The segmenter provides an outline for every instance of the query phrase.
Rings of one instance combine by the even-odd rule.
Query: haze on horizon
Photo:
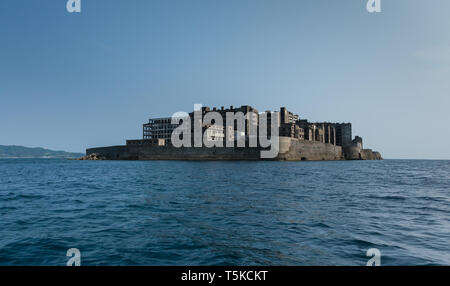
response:
[[[204,0],[134,1],[82,0],[82,13],[69,14],[66,10],[66,0],[54,1],[5,0],[0,2],[0,145],[20,145],[83,153],[89,147],[125,144],[126,139],[142,138],[142,125],[151,117],[169,116],[178,111],[191,111],[196,102],[210,107],[250,105],[260,110],[278,110],[281,105],[311,121],[353,122],[353,135],[363,136],[365,147],[380,151],[384,158],[437,159],[450,159],[448,124],[450,105],[450,0],[412,0],[382,1],[382,13],[369,14],[366,10],[366,0],[314,1],[284,0],[240,0],[212,1]]]

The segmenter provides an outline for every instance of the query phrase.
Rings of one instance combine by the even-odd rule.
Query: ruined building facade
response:
[[[281,107],[279,113],[272,113],[269,111],[265,111],[268,120],[267,127],[267,135],[270,136],[271,116],[278,114],[279,118],[279,136],[311,141],[320,142],[344,147],[352,145],[352,128],[351,123],[310,122],[305,119],[300,119],[299,115],[290,112],[285,107]],[[209,112],[213,111],[219,113],[223,119],[223,128],[218,127],[213,124],[202,126],[205,131],[209,131],[213,140],[217,138],[235,138],[239,135],[248,137],[250,133],[251,123],[258,128],[259,118],[259,114],[258,110],[250,106],[246,106],[225,108],[223,106],[220,108],[201,107],[201,114],[202,118]],[[172,132],[181,124],[171,124],[171,117],[153,118],[143,125],[143,140],[149,140],[164,139],[166,143],[170,143]],[[245,126],[243,134],[238,134],[237,122],[235,121],[232,130],[226,130],[226,123],[225,119],[228,112],[235,113],[241,113],[246,115]],[[193,121],[195,112],[191,112],[189,115]]]

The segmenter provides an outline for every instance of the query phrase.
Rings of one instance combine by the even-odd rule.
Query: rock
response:
[[[90,154],[77,159],[78,160],[105,160],[104,156],[94,153],[92,154]]]
[[[344,147],[344,151],[345,159],[348,160],[382,160],[382,157],[380,153],[372,150],[373,149],[360,149],[359,147],[355,146],[350,146],[348,147]]]
[[[380,153],[376,151],[374,151],[373,154],[374,158],[373,156],[374,160],[383,160],[383,159]]]

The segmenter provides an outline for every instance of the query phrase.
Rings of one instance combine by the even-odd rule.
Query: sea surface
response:
[[[69,258],[65,255],[70,247],[81,251],[81,265],[365,265],[369,259],[366,255],[367,249],[376,248],[381,252],[381,265],[450,265],[450,161],[408,160],[309,162],[195,162],[173,161],[77,161],[45,159],[0,159],[0,265],[66,265]]]

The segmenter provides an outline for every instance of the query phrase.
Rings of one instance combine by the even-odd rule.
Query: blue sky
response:
[[[69,14],[66,10],[66,0],[1,0],[0,9],[0,144],[34,146],[82,152],[89,147],[124,144],[126,138],[142,138],[142,125],[149,117],[169,116],[176,111],[191,111],[195,102],[210,106],[251,105],[260,110],[277,110],[281,105],[312,121],[353,122],[353,134],[362,136],[366,147],[378,150],[387,158],[411,158],[450,159],[450,136],[448,132],[450,103],[450,0],[382,0],[382,13],[370,14],[366,11],[366,0],[153,0],[82,0],[82,14]]]

